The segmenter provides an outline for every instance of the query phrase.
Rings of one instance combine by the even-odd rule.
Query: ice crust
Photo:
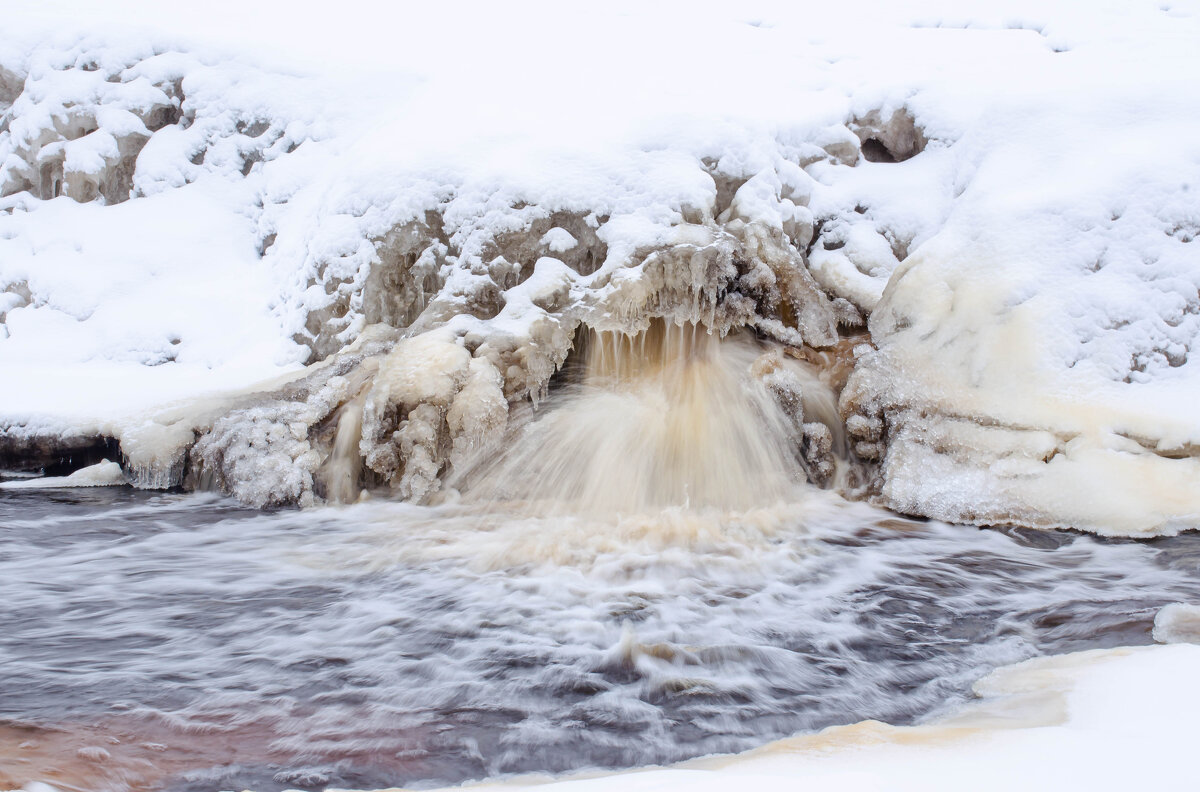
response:
[[[52,0],[7,25],[0,58],[0,414],[6,433],[116,437],[137,486],[217,486],[252,504],[312,503],[335,494],[346,471],[412,499],[430,498],[453,461],[502,437],[513,402],[545,399],[575,340],[588,330],[640,333],[654,320],[700,324],[720,334],[742,327],[807,354],[842,348],[866,327],[840,407],[854,452],[883,505],[951,521],[1075,527],[1110,534],[1174,533],[1200,520],[1200,384],[1190,351],[1200,330],[1200,272],[1192,239],[1200,232],[1200,99],[1192,74],[1200,17],[1193,3],[1018,3],[999,16],[984,3],[876,4],[851,25],[832,10],[806,4],[696,5],[563,10],[534,4],[393,9],[352,2],[334,18],[293,19],[281,3],[216,3],[205,20],[127,0],[128,24],[78,2]],[[399,27],[417,33],[401,53],[384,32]],[[253,38],[222,19],[257,21]],[[729,68],[695,66],[716,51]],[[358,460],[346,434],[360,421]],[[614,59],[613,45],[641,56]]]

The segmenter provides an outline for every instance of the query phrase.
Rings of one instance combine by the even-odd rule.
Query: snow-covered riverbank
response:
[[[851,337],[856,366],[840,402],[857,455],[881,504],[956,522],[1071,526],[1111,534],[1162,534],[1193,526],[1200,510],[1194,345],[1200,326],[1200,270],[1197,259],[1200,111],[1194,74],[1200,22],[1196,3],[968,3],[879,4],[859,13],[810,3],[678,4],[382,6],[352,1],[310,16],[276,3],[209,3],[202,14],[133,1],[101,7],[56,0],[7,18],[0,48],[0,366],[0,449],[13,456],[53,454],[56,438],[112,438],[132,479],[143,487],[176,483],[189,468],[252,503],[313,502],[343,404],[364,398],[360,485],[386,485],[411,498],[435,491],[459,449],[501,442],[511,403],[554,396],[551,377],[585,329],[640,331],[653,319],[695,322],[719,332],[745,325],[777,343],[820,351]],[[415,365],[435,377],[372,387],[379,366],[402,372]],[[255,385],[325,358],[333,362],[291,386]],[[391,326],[362,352],[338,353],[374,322]]]
[[[776,742],[745,754],[699,760],[671,768],[562,780],[532,779],[459,787],[455,789],[554,792],[603,792],[616,788],[641,792],[688,789],[698,792],[744,787],[767,792],[804,788],[850,792],[962,790],[1065,789],[1116,790],[1142,785],[1159,790],[1189,790],[1194,786],[1190,757],[1192,735],[1200,724],[1200,683],[1195,672],[1200,646],[1180,645],[1091,651],[1034,660],[997,670],[975,685],[981,700],[955,716],[925,726],[894,727],[870,721]]]

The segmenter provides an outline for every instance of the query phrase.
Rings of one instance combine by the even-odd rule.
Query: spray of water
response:
[[[560,390],[550,408],[516,423],[512,439],[497,453],[480,455],[454,474],[450,483],[463,491],[468,502],[519,505],[538,512],[597,516],[654,514],[667,509],[748,511],[795,499],[805,476],[797,455],[798,414],[789,414],[763,378],[785,363],[780,355],[765,352],[747,335],[721,339],[698,326],[656,323],[640,335],[591,331],[581,345],[582,371],[567,373],[576,380]],[[802,363],[790,359],[786,364],[799,371]]]

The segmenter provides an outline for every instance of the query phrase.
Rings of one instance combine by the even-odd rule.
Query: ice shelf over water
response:
[[[853,11],[818,3],[504,4],[383,5],[354,0],[306,15],[281,2],[211,2],[200,12],[126,0],[102,5],[48,0],[5,18],[0,70],[0,452],[13,459],[51,458],[61,446],[112,439],[135,486],[217,486],[254,505],[353,499],[361,487],[387,487],[414,501],[435,497],[457,459],[505,441],[514,405],[555,399],[555,373],[587,332],[643,333],[655,320],[725,333],[749,327],[768,343],[851,368],[839,405],[865,493],[896,510],[957,522],[1065,526],[1118,535],[1173,533],[1200,520],[1200,367],[1191,351],[1200,332],[1200,85],[1200,5],[1193,2],[964,2],[870,3]]]

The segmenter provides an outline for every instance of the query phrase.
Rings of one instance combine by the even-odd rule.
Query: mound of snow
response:
[[[127,485],[129,481],[117,462],[105,461],[78,470],[66,476],[56,477],[24,478],[16,480],[0,482],[0,489],[19,490],[35,489],[116,486]]]
[[[1200,606],[1184,603],[1172,603],[1162,608],[1155,616],[1153,638],[1160,643],[1200,643]]]

